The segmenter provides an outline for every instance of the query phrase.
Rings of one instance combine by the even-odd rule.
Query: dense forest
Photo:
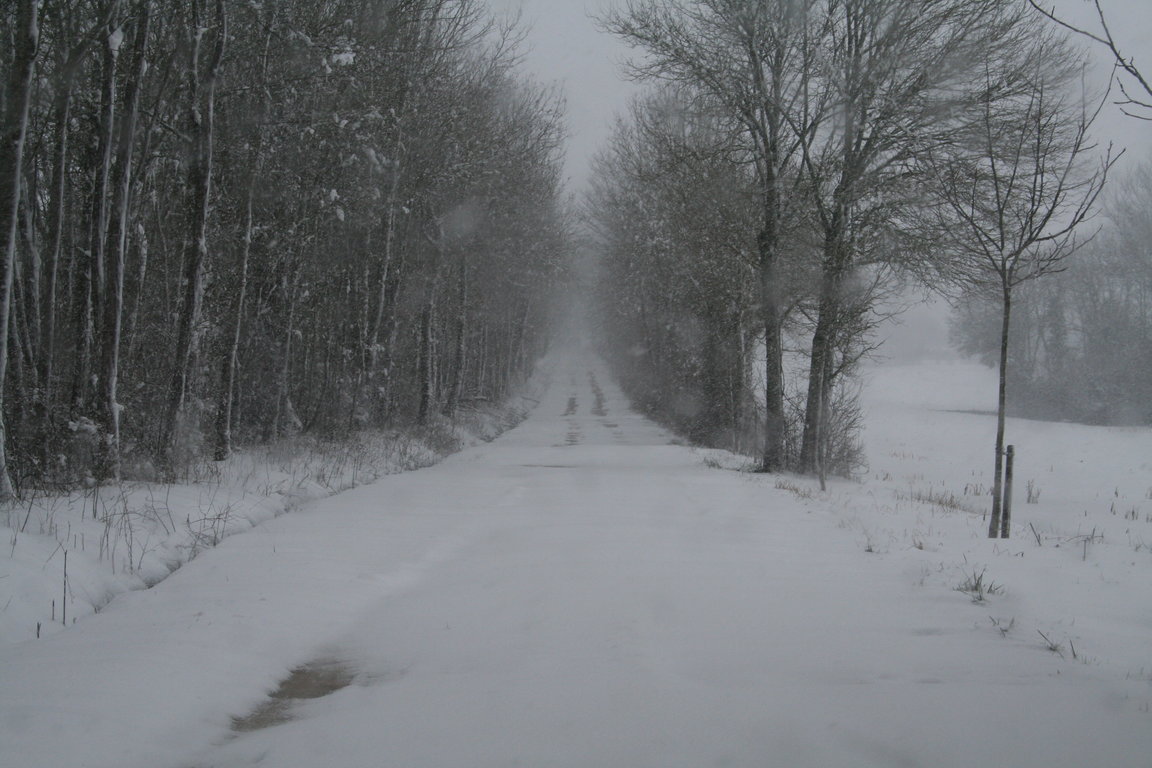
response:
[[[562,103],[558,96],[517,73],[519,31],[472,0],[287,0],[261,3],[230,0],[17,0],[0,11],[3,147],[0,153],[0,203],[6,228],[0,343],[3,420],[0,495],[9,496],[24,486],[164,476],[195,458],[225,459],[234,446],[303,431],[338,437],[363,428],[435,420],[465,404],[499,400],[523,376],[545,344],[551,291],[565,265],[570,228],[559,201]]]

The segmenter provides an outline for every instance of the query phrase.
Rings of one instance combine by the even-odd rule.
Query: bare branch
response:
[[[1040,14],[1062,28],[1090,40],[1107,48],[1114,60],[1116,69],[1120,70],[1133,79],[1152,100],[1152,84],[1136,65],[1134,57],[1126,56],[1120,49],[1115,40],[1099,0],[1093,0],[1100,26],[1101,32],[1097,34],[1072,24],[1058,17],[1054,7],[1046,8],[1039,4],[1038,0],[1028,0],[1029,4]],[[1140,109],[1152,110],[1152,101],[1147,101],[1133,97],[1122,81],[1118,83],[1124,97],[1123,101],[1117,102],[1122,108],[1125,115],[1138,119],[1152,121],[1152,115],[1139,115],[1123,107],[1136,107]]]

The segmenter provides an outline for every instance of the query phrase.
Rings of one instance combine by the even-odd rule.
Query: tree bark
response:
[[[188,215],[190,226],[188,237],[189,246],[184,268],[184,294],[178,326],[174,368],[159,439],[158,458],[162,466],[171,471],[178,419],[188,391],[196,331],[202,310],[204,270],[208,258],[207,229],[213,162],[213,140],[215,88],[227,35],[227,26],[223,0],[216,0],[217,27],[215,48],[204,77],[200,75],[202,38],[205,30],[202,24],[202,0],[191,0],[188,36],[189,53],[186,73],[189,100],[187,118],[188,140],[188,160],[187,181],[189,190]]]
[[[467,346],[467,304],[468,294],[467,261],[462,253],[458,264],[457,283],[457,305],[454,321],[454,337],[456,342],[453,357],[451,378],[443,411],[446,416],[450,417],[454,416],[458,407],[462,391],[465,369]]]
[[[56,313],[56,300],[59,278],[59,264],[62,248],[65,218],[66,168],[68,160],[74,76],[79,60],[78,56],[64,64],[54,104],[54,127],[52,173],[49,195],[48,222],[48,241],[45,255],[45,281],[39,362],[44,409],[42,414],[40,456],[44,467],[48,466],[52,456],[51,425],[54,396]]]
[[[1006,410],[1007,371],[1009,344],[1009,333],[1012,303],[1010,286],[1006,283],[1002,292],[1002,319],[1000,339],[997,422],[996,431],[994,476],[992,494],[992,507],[989,528],[989,538],[1001,537],[1001,524]]]
[[[94,176],[90,207],[88,248],[76,270],[74,309],[76,343],[72,379],[71,414],[74,419],[91,415],[94,396],[92,370],[98,336],[95,323],[103,321],[106,264],[104,255],[107,239],[109,188],[115,123],[116,77],[119,43],[113,36],[117,31],[113,20],[119,0],[109,0],[106,6],[106,20],[99,33],[103,39],[103,57],[101,89],[101,105],[97,149],[93,160]]]
[[[427,425],[434,407],[435,393],[435,366],[434,362],[435,346],[435,330],[434,326],[436,303],[436,291],[439,269],[426,281],[420,320],[420,341],[419,376],[420,393],[417,420],[419,425]]]
[[[146,51],[150,28],[152,5],[151,0],[144,0],[140,8],[132,54],[133,58],[127,78],[113,180],[113,199],[107,246],[108,265],[105,271],[104,306],[102,333],[101,427],[104,433],[98,480],[120,480],[120,423],[117,396],[123,314],[127,236],[132,182],[132,156],[135,143],[140,95],[146,68]]]
[[[7,433],[3,418],[4,390],[9,352],[9,332],[12,304],[13,282],[17,243],[18,216],[22,176],[24,145],[27,132],[32,78],[39,46],[38,12],[40,0],[21,0],[16,8],[15,45],[6,89],[5,108],[0,126],[0,220],[4,228],[3,276],[0,280],[0,501],[14,497],[6,449]]]
[[[378,367],[380,334],[385,322],[385,314],[388,285],[395,247],[399,190],[402,175],[400,162],[400,155],[403,150],[403,135],[398,127],[395,137],[392,164],[392,176],[385,205],[384,253],[381,264],[376,305],[371,319],[367,341],[366,365],[369,379],[373,377]]]
[[[289,425],[295,425],[296,418],[291,399],[290,375],[291,371],[293,346],[292,341],[296,332],[295,319],[296,300],[300,268],[299,263],[292,263],[282,277],[282,291],[286,305],[286,319],[280,369],[277,381],[277,395],[274,415],[271,423],[272,427],[271,437],[275,439],[287,434]]]
[[[765,334],[765,430],[761,467],[762,472],[776,472],[783,468],[785,423],[784,402],[782,319],[779,292],[777,220],[778,208],[774,193],[766,203],[766,221],[758,236],[761,315]]]
[[[240,345],[249,278],[249,263],[254,230],[254,199],[256,187],[263,167],[264,125],[269,99],[267,80],[269,64],[269,51],[276,9],[274,5],[267,9],[264,43],[259,72],[260,79],[251,151],[248,164],[248,176],[245,195],[244,229],[241,239],[240,262],[235,301],[231,319],[232,325],[227,337],[221,360],[221,375],[217,400],[213,457],[214,461],[224,461],[230,456],[232,449],[233,406]]]
[[[61,51],[53,109],[52,174],[50,184],[47,222],[48,236],[44,259],[45,280],[41,326],[41,347],[38,358],[39,374],[43,389],[42,395],[44,406],[42,430],[43,440],[40,450],[44,466],[48,466],[52,453],[51,436],[51,422],[55,396],[55,350],[57,315],[57,297],[59,286],[59,264],[64,242],[68,155],[70,149],[72,110],[76,75],[91,45],[91,35],[84,35],[66,55]]]
[[[400,328],[399,315],[399,305],[396,299],[400,294],[403,280],[406,276],[406,262],[403,249],[400,249],[395,267],[392,271],[391,285],[388,295],[390,299],[384,321],[384,327],[380,334],[386,339],[382,349],[382,360],[379,364],[380,380],[374,388],[373,398],[377,402],[382,423],[390,420],[395,409],[393,403],[395,391],[393,384],[398,336]]]
[[[253,232],[253,199],[257,172],[255,166],[252,170],[246,194],[244,232],[242,236],[239,272],[237,279],[236,296],[231,319],[232,325],[227,338],[222,360],[220,387],[217,403],[213,457],[214,461],[225,461],[232,453],[232,421],[233,399],[235,395],[235,383],[247,290],[249,261]]]
[[[806,473],[823,474],[821,458],[826,454],[827,445],[826,415],[833,386],[834,360],[837,336],[841,331],[842,300],[840,294],[842,283],[841,259],[835,254],[838,248],[837,235],[833,234],[825,247],[825,257],[816,324],[811,342],[807,396],[798,470]]]

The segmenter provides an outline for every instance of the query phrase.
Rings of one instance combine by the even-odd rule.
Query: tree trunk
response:
[[[2,275],[0,282],[0,500],[13,498],[14,490],[10,477],[6,447],[7,433],[3,418],[4,390],[9,352],[9,327],[12,307],[13,277],[16,254],[19,204],[22,179],[23,155],[28,123],[32,76],[39,45],[38,14],[40,0],[21,0],[16,8],[15,43],[5,96],[5,107],[0,125],[0,220],[4,229]]]
[[[749,366],[749,334],[743,309],[738,300],[734,307],[737,338],[736,359],[733,373],[737,378],[732,382],[733,416],[733,441],[732,450],[737,453],[744,453],[747,427],[746,414],[748,403],[747,397]]]
[[[73,68],[65,65],[63,81],[59,83],[54,108],[54,130],[52,175],[49,196],[48,223],[48,241],[45,255],[45,282],[41,328],[41,347],[38,360],[40,368],[39,373],[43,388],[42,395],[44,406],[40,428],[42,437],[39,453],[44,467],[48,467],[53,452],[51,423],[54,404],[54,377],[56,321],[56,301],[59,277],[59,264],[64,232],[66,179],[73,82]]]
[[[436,274],[429,276],[426,283],[420,321],[420,344],[419,377],[420,392],[417,422],[421,425],[427,425],[434,407],[435,391],[435,367],[433,358],[435,353],[435,331],[434,327],[436,284],[438,280],[438,269]]]
[[[448,417],[454,416],[459,404],[462,391],[465,369],[467,346],[467,302],[468,296],[467,263],[462,253],[459,261],[457,279],[457,305],[454,326],[455,346],[450,381],[443,412]]]
[[[35,218],[39,208],[36,202],[39,196],[36,186],[38,175],[31,172],[22,184],[19,220],[19,236],[23,246],[26,265],[21,265],[21,259],[16,259],[17,271],[14,276],[17,285],[22,286],[22,290],[18,290],[13,294],[21,313],[20,321],[23,325],[24,346],[29,368],[30,386],[34,388],[38,386],[36,379],[40,369],[39,356],[42,345],[42,334],[41,321],[43,314],[42,306],[43,260]],[[26,419],[31,414],[23,414]]]
[[[47,222],[48,234],[44,268],[45,280],[41,326],[41,347],[38,358],[39,376],[42,383],[42,398],[44,406],[41,425],[42,443],[39,449],[44,468],[49,466],[54,452],[51,437],[55,390],[55,350],[60,259],[64,242],[67,174],[75,78],[90,46],[90,37],[86,35],[64,56],[61,50],[53,111],[52,174],[50,184]]]
[[[286,305],[286,318],[280,370],[277,379],[277,394],[274,413],[271,422],[271,439],[279,438],[289,432],[288,426],[296,427],[297,418],[291,400],[290,376],[292,364],[293,338],[296,332],[295,319],[295,307],[300,269],[299,263],[294,261],[286,269],[281,281],[282,291]]]
[[[811,339],[809,373],[805,413],[798,470],[805,473],[823,474],[822,458],[826,453],[827,430],[824,429],[831,391],[835,383],[833,379],[835,349],[842,311],[840,292],[842,281],[839,263],[829,264],[829,260],[838,261],[837,256],[825,257],[816,325]],[[826,252],[837,246],[829,244],[826,248]]]
[[[777,472],[783,467],[785,422],[784,405],[782,318],[779,295],[778,250],[777,201],[773,190],[766,203],[766,221],[758,236],[761,315],[765,334],[765,431],[761,467],[763,472]]]
[[[395,246],[399,189],[401,178],[400,162],[399,157],[403,147],[402,134],[398,128],[394,146],[394,155],[392,173],[386,205],[384,244],[384,251],[381,265],[376,305],[371,319],[367,341],[366,366],[369,380],[374,376],[378,366],[380,349],[379,344],[381,332],[385,322],[385,313],[388,284]]]
[[[255,166],[251,170],[246,195],[244,232],[242,238],[239,271],[235,302],[231,320],[232,324],[222,356],[222,366],[215,425],[215,443],[213,449],[213,460],[225,461],[232,453],[232,406],[235,393],[235,382],[247,289],[249,260],[253,233],[253,198],[257,174]]]
[[[136,231],[135,247],[136,265],[132,305],[128,317],[126,332],[125,358],[131,359],[134,353],[138,336],[140,313],[144,290],[147,281],[149,257],[149,245],[145,228],[138,224]]]
[[[238,282],[231,326],[221,360],[221,375],[217,400],[213,457],[214,461],[225,461],[232,452],[233,407],[243,319],[247,295],[249,264],[254,228],[254,195],[263,166],[264,123],[268,106],[267,74],[269,65],[269,50],[277,6],[272,5],[267,9],[268,17],[264,19],[265,29],[264,45],[259,72],[260,82],[258,102],[255,111],[254,126],[245,199],[244,230],[242,236]]]
[[[107,239],[109,188],[115,123],[116,81],[119,42],[114,35],[118,31],[112,21],[119,0],[108,0],[106,24],[98,32],[103,37],[104,49],[102,70],[101,105],[97,147],[94,159],[94,179],[90,207],[88,251],[81,263],[77,264],[75,305],[76,337],[77,347],[73,365],[71,410],[73,418],[87,417],[92,413],[94,394],[92,371],[97,336],[96,323],[103,320],[106,263],[104,256]]]
[[[1002,319],[1000,341],[997,423],[996,430],[994,476],[992,494],[992,509],[988,536],[993,539],[1001,536],[1002,488],[1003,478],[1006,408],[1007,374],[1011,309],[1011,288],[1005,281],[1002,292]]]
[[[113,185],[114,196],[106,250],[108,257],[104,295],[104,316],[102,326],[102,350],[101,427],[104,433],[98,480],[120,480],[120,425],[117,395],[123,313],[127,236],[132,182],[132,154],[134,148],[141,88],[146,69],[146,52],[151,19],[151,0],[146,0],[141,4],[132,54],[133,58],[127,80],[117,148]]]
[[[37,289],[36,279],[38,252],[34,234],[30,231],[32,226],[30,211],[29,186],[33,183],[31,179],[25,179],[22,185],[20,239],[26,260],[18,256],[13,262],[13,289],[11,294],[9,356],[9,377],[7,401],[14,420],[5,423],[10,444],[22,447],[22,458],[25,464],[31,464],[33,452],[27,449],[31,434],[30,426],[36,401],[34,391],[36,387],[36,356],[33,321],[37,309],[35,300]]]
[[[188,190],[189,246],[184,268],[184,294],[178,326],[175,360],[166,409],[159,438],[158,458],[162,466],[171,470],[178,418],[188,390],[196,331],[202,308],[204,271],[208,256],[207,233],[213,158],[214,99],[215,87],[227,35],[224,0],[216,0],[217,31],[215,49],[203,80],[200,74],[202,38],[205,30],[201,21],[202,0],[192,0],[190,10],[187,72],[188,92]]]
[[[526,373],[527,363],[527,351],[528,321],[532,311],[531,298],[525,298],[522,302],[522,306],[517,316],[509,363],[509,374],[505,388],[501,395],[502,397],[507,395],[513,383]]]

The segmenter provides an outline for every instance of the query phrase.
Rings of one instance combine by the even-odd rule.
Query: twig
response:
[[[1064,658],[1060,645],[1054,642],[1044,633],[1038,629],[1037,632],[1046,641],[1048,650],[1057,654],[1062,658]]]

